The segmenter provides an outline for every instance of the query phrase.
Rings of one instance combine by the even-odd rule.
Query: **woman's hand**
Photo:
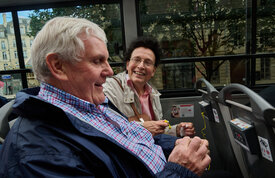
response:
[[[160,121],[146,121],[143,123],[143,127],[144,127],[149,131],[151,132],[154,137],[155,135],[164,133],[165,129],[169,124],[167,123],[163,120],[158,120]]]
[[[182,122],[178,124],[176,130],[177,136],[181,137],[186,136],[188,136],[193,137],[195,134],[195,130],[193,124],[194,123],[188,122]],[[181,128],[183,129],[181,132]]]

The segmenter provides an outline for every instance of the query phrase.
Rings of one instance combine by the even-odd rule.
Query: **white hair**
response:
[[[46,79],[51,76],[51,74],[47,66],[46,61],[46,56],[51,53],[56,53],[60,59],[65,60],[72,62],[76,62],[81,60],[79,57],[83,55],[85,51],[83,40],[83,36],[80,39],[80,35],[91,36],[95,36],[101,40],[106,44],[107,40],[105,32],[96,24],[88,20],[80,18],[62,17],[55,17],[47,22],[44,26],[39,32],[36,36],[31,47],[31,58],[33,71],[36,77],[40,81],[45,82]]]

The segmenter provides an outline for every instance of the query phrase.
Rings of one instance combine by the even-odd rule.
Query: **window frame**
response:
[[[18,57],[18,61],[20,69],[12,70],[0,71],[0,75],[9,74],[21,74],[22,86],[24,88],[28,88],[27,79],[27,74],[32,72],[31,69],[26,68],[24,61],[22,41],[20,33],[18,11],[29,10],[52,8],[76,6],[77,5],[100,4],[104,4],[119,3],[120,5],[122,28],[122,40],[123,52],[128,46],[130,41],[136,37],[141,35],[141,31],[139,11],[139,0],[93,0],[95,1],[85,0],[80,1],[74,0],[58,0],[47,3],[43,2],[30,4],[32,2],[23,1],[18,4],[11,6],[0,6],[0,13],[7,12],[11,12],[13,20],[13,31],[15,35],[15,39]],[[199,57],[191,57],[173,58],[161,59],[162,64],[176,63],[197,62],[211,60],[237,60],[242,59],[246,60],[246,77],[247,81],[246,85],[253,90],[259,90],[259,88],[263,88],[271,84],[260,85],[255,83],[256,77],[256,58],[262,58],[275,57],[275,53],[262,53],[260,54],[256,53],[256,36],[257,30],[256,23],[257,19],[256,15],[257,7],[257,1],[251,1],[247,0],[246,3],[246,19],[250,26],[247,26],[246,33],[247,39],[245,43],[246,49],[245,54],[228,56]],[[193,88],[188,89],[168,90],[160,90],[163,98],[170,97],[191,96],[198,95]],[[123,62],[117,62],[109,64],[113,67],[125,66]],[[135,7],[135,12],[127,10],[129,4]],[[136,29],[126,29],[130,26],[132,26]]]
[[[245,71],[246,81],[245,85],[253,90],[257,90],[262,89],[270,85],[271,84],[256,84],[256,58],[260,58],[275,57],[275,53],[269,52],[271,53],[257,53],[256,48],[257,23],[257,18],[256,14],[257,10],[257,0],[253,1],[246,0],[246,18],[247,26],[245,34],[247,38],[245,42],[245,54],[241,54],[228,56],[229,55],[223,56],[197,57],[189,57],[173,58],[169,58],[161,59],[161,64],[175,63],[198,62],[210,60],[237,60],[242,59],[246,60],[246,68],[249,69]],[[191,89],[186,89],[164,90],[159,90],[162,94],[161,97],[164,98],[174,97],[195,96],[199,94],[195,92],[195,89],[189,88]],[[138,36],[142,36],[142,31],[141,27],[139,11],[139,1],[141,0],[136,0],[136,6],[138,29]],[[223,87],[216,87],[219,91]]]
[[[20,69],[12,70],[8,70],[0,71],[0,75],[11,74],[21,74],[22,87],[24,88],[28,88],[27,73],[33,73],[31,69],[26,68],[24,60],[23,46],[23,42],[21,38],[19,22],[18,11],[31,10],[41,9],[54,8],[65,7],[78,6],[96,4],[112,4],[116,3],[120,5],[121,24],[122,30],[122,45],[125,46],[125,40],[124,25],[122,9],[122,0],[92,0],[94,1],[86,0],[78,1],[74,0],[68,1],[56,0],[55,2],[43,3],[35,3],[29,4],[29,2],[22,2],[18,4],[20,5],[6,6],[0,6],[0,13],[5,13],[10,12],[12,13],[13,25],[11,30],[14,34],[16,43],[18,59]]]

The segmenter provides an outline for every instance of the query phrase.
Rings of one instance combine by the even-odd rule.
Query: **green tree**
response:
[[[227,54],[234,54],[234,50],[244,46],[245,36],[245,27],[246,23],[245,18],[245,0],[237,0],[233,2],[238,2],[236,7],[232,4],[225,4],[229,1],[217,0],[197,0],[181,1],[173,0],[167,1],[161,0],[164,2],[159,13],[153,12],[155,13],[150,12],[151,9],[147,7],[148,11],[143,13],[141,18],[143,27],[142,29],[144,34],[153,34],[158,37],[161,41],[168,41],[166,40],[175,41],[188,41],[187,46],[179,46],[183,49],[181,55],[182,56],[165,56],[168,57],[178,57],[189,56],[193,57],[222,55]],[[196,65],[197,70],[208,80],[211,81],[213,75],[225,61],[214,62],[212,59],[201,63],[204,69],[203,71]],[[167,54],[175,53],[175,46],[176,44],[170,43],[171,49],[165,52]],[[143,1],[142,6],[150,5],[149,1]]]
[[[66,16],[84,18],[92,21],[97,24],[104,29],[108,40],[108,49],[110,53],[111,57],[111,61],[120,60],[118,56],[115,56],[115,52],[114,45],[118,43],[122,45],[122,35],[119,4],[97,4],[93,5],[77,6],[72,7],[56,8],[44,9],[34,10],[32,14],[29,16],[31,20],[30,25],[31,32],[27,35],[35,36],[37,33],[43,26],[47,21],[55,17],[60,16]]]
[[[268,51],[273,52],[275,47],[275,27],[274,23],[275,19],[275,0],[260,0],[257,6],[258,7],[257,14],[257,41],[257,51],[261,52],[265,52]]]

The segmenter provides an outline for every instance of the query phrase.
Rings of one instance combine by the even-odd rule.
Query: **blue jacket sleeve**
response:
[[[176,178],[180,177],[185,178],[199,178],[198,176],[191,171],[186,168],[181,166],[181,165],[175,163],[169,162],[165,165],[165,166],[163,170],[155,175],[157,176],[155,177],[161,178],[165,178],[167,177],[172,178]]]
[[[166,158],[167,159],[172,151],[175,145],[176,140],[180,138],[173,136],[165,134],[160,134],[155,136],[154,135],[155,144],[156,144],[162,147],[164,154]]]

